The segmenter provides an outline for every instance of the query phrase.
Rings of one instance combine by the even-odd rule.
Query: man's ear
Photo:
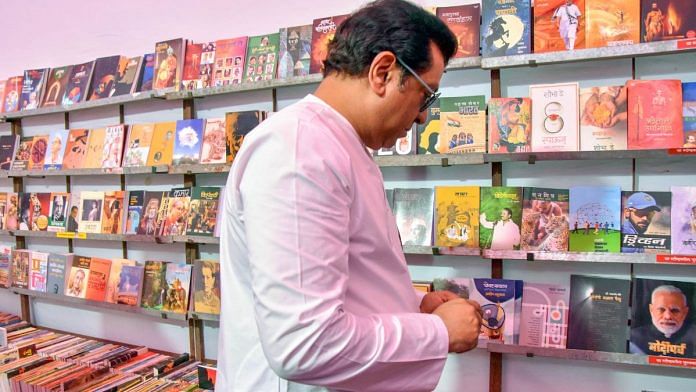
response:
[[[384,51],[377,54],[371,64],[368,73],[368,81],[372,90],[381,97],[386,93],[386,87],[390,80],[396,75],[397,69],[396,64],[397,64],[395,55],[392,52]]]

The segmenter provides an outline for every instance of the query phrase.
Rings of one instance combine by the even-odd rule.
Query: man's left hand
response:
[[[434,291],[426,294],[423,298],[420,305],[420,309],[421,313],[431,313],[438,307],[448,301],[453,299],[460,298],[452,292],[448,291]]]

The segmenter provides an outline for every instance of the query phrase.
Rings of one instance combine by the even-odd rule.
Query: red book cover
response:
[[[28,165],[28,169],[33,170],[43,170],[44,163],[48,149],[48,135],[42,135],[34,137],[31,149],[30,157]]]
[[[660,149],[679,148],[683,143],[683,126],[681,81],[677,80],[657,80],[653,81],[631,80],[627,82],[628,94],[628,149]]]
[[[184,53],[186,44],[186,40],[181,38],[157,43],[155,50],[155,59],[154,78],[153,85],[155,90],[166,89],[171,88],[178,89],[182,75],[182,70],[184,63]]]
[[[570,6],[566,6],[566,0],[535,0],[533,9],[534,17],[534,44],[533,49],[535,53],[558,51],[566,50],[568,42],[566,41],[574,37],[574,42],[573,49],[581,49],[586,47],[585,42],[585,0],[573,0]]]
[[[91,259],[89,276],[87,282],[87,287],[85,295],[85,299],[96,301],[105,301],[107,284],[111,265],[111,260],[93,257]]]
[[[23,75],[8,78],[5,84],[5,87],[2,105],[3,112],[6,113],[17,111],[19,108],[19,103],[23,85],[24,77]]]
[[[201,58],[204,44],[189,43],[186,47],[186,50],[184,66],[181,89],[184,90],[195,90],[201,77],[200,71],[201,65]]]
[[[339,15],[330,17],[315,19],[312,26],[311,61],[310,59],[310,74],[322,73],[323,68],[323,61],[327,55],[327,47],[329,42],[333,38],[338,27],[349,15]]]
[[[454,58],[469,57],[475,57],[480,55],[480,44],[479,37],[480,31],[481,9],[479,4],[466,5],[446,7],[438,7],[436,11],[437,17],[443,21],[457,37],[458,44],[458,48]]]
[[[213,65],[213,80],[214,86],[222,86],[232,84],[237,84],[241,83],[246,53],[247,41],[248,37],[242,37],[230,39],[217,40],[215,44],[215,62]]]

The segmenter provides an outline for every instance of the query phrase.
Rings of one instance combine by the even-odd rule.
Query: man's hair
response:
[[[354,13],[338,26],[334,37],[328,45],[327,57],[324,61],[324,77],[333,73],[355,76],[365,75],[377,54],[384,51],[391,51],[405,63],[417,72],[426,71],[432,63],[429,46],[431,40],[438,47],[447,63],[457,50],[457,38],[441,20],[422,8],[404,0],[378,0],[368,4]]]
[[[506,207],[501,210],[506,211],[507,211],[508,215],[512,216],[512,210],[509,208]]]
[[[679,294],[681,295],[683,299],[685,304],[688,306],[688,302],[686,296],[682,291],[682,290],[672,285],[661,285],[654,289],[651,295],[651,303],[655,302],[655,297],[656,293],[663,292],[664,292],[668,294]]]

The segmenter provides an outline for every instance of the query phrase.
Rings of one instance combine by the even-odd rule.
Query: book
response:
[[[460,154],[480,152],[486,152],[486,105],[485,96],[472,96],[468,97],[440,98],[440,111],[441,127],[437,150],[441,153],[454,154]]]
[[[29,230],[36,231],[47,231],[49,222],[50,208],[50,193],[25,193],[24,195],[29,197],[22,198],[22,207],[23,213],[27,214]],[[27,202],[25,206],[25,201]]]
[[[479,345],[484,348],[488,342],[495,342],[507,344],[515,344],[515,326],[520,324],[515,320],[520,317],[519,311],[522,305],[522,292],[523,288],[522,281],[518,281],[503,279],[478,279],[473,279],[470,288],[469,299],[476,301],[481,305],[482,315],[481,330],[479,336]]]
[[[125,125],[121,124],[118,125],[106,127],[103,148],[101,153],[100,166],[102,168],[117,168],[121,166],[122,156],[124,147],[125,133]]]
[[[116,55],[107,57],[97,58],[95,61],[94,69],[89,91],[89,100],[95,100],[109,97],[113,95],[115,88],[120,63],[124,56]]]
[[[210,390],[214,390],[216,382],[217,371],[216,367],[199,364],[197,367],[198,381],[199,387]]]
[[[542,347],[565,349],[568,336],[569,296],[569,289],[563,286],[547,284],[525,282],[523,289],[519,344],[523,346]]]
[[[201,149],[203,138],[203,134],[205,123],[205,119],[193,119],[189,120],[181,120],[177,121],[173,155],[172,160],[172,165],[191,164],[196,164],[200,162]]]
[[[622,200],[623,217],[621,231],[621,253],[670,253],[671,231],[671,201],[672,197],[670,192],[640,192],[625,191],[621,192]]]
[[[62,99],[65,93],[73,66],[67,66],[59,67],[51,69],[46,82],[46,90],[40,107],[50,107],[59,105],[62,103]]]
[[[11,287],[26,289],[29,287],[29,272],[31,260],[31,251],[21,249],[17,249],[12,252],[12,263],[10,268],[11,274]]]
[[[175,188],[169,191],[168,197],[162,199],[163,203],[159,211],[158,221],[159,235],[165,236],[174,235],[185,235],[186,231],[187,217],[189,212],[191,195],[191,188],[186,187],[184,188]]]
[[[136,57],[127,58],[123,57],[120,62],[115,85],[113,91],[113,96],[117,96],[133,94],[136,92],[138,79],[141,68],[141,63],[143,60],[143,56],[134,56]]]
[[[440,104],[438,99],[431,107],[426,110],[426,120],[421,124],[416,124],[417,140],[417,154],[437,154],[439,153],[437,149],[441,126],[440,117]]]
[[[690,83],[682,83],[682,90],[683,106],[682,104],[683,118],[684,142],[682,147],[687,148],[696,148],[696,82]]]
[[[696,187],[671,186],[672,197],[671,224],[671,234],[672,238],[671,245],[671,253],[679,255],[696,255]]]
[[[215,62],[216,41],[213,41],[202,44],[202,48],[200,66],[200,74],[198,78],[198,83],[196,88],[202,89],[203,88],[208,88],[213,86],[213,70]]]
[[[185,58],[180,89],[190,91],[197,89],[200,81],[201,73],[201,57],[204,44],[190,42],[186,44]]]
[[[483,249],[500,250],[517,250],[520,246],[520,226],[522,214],[522,201],[523,199],[522,188],[518,187],[482,187],[481,192],[480,215],[479,219],[480,229],[479,247]]]
[[[47,292],[51,294],[63,295],[65,291],[66,274],[66,270],[70,270],[73,260],[73,254],[65,254],[49,253],[48,260],[47,285]]]
[[[82,256],[74,256],[70,268],[69,276],[65,288],[65,295],[80,298],[85,298],[85,297],[90,271],[91,258]]]
[[[413,245],[428,246],[432,244],[433,210],[434,190],[430,188],[408,189],[398,188],[394,190],[394,214],[400,235],[401,241],[403,245]]]
[[[567,349],[573,349],[625,353],[628,339],[628,321],[629,291],[630,281],[626,280],[575,275],[571,275],[569,325],[568,332]]]
[[[180,38],[161,42],[157,42],[155,46],[155,57],[153,83],[153,89],[156,90],[170,89],[174,90],[178,89],[180,85],[184,62],[184,53],[187,40]]]
[[[122,277],[121,274],[123,267],[128,266],[135,266],[136,264],[135,260],[123,259],[112,259],[108,276],[108,281],[106,287],[106,291],[104,299],[105,302],[114,303],[118,303],[119,285]]]
[[[89,61],[91,62],[73,65],[69,78],[65,92],[62,98],[61,103],[66,106],[85,101],[89,91],[92,78],[92,74],[95,66],[95,61]]]
[[[605,86],[580,89],[580,151],[587,151],[627,150],[627,90],[625,86]]]
[[[67,219],[69,215],[70,199],[70,194],[63,192],[52,192],[49,201],[48,224],[47,231],[54,232],[60,232],[65,230]]]
[[[312,25],[311,51],[311,55],[309,67],[309,74],[323,73],[323,62],[326,58],[328,51],[328,44],[333,38],[338,28],[345,19],[347,19],[348,15],[339,15],[335,16],[314,19]]]
[[[101,168],[104,148],[106,139],[106,128],[94,128],[89,131],[89,137],[84,161],[82,164],[82,168]]]
[[[226,113],[225,119],[226,133],[226,150],[227,162],[232,162],[232,161],[241,147],[244,137],[260,123],[263,119],[263,112],[259,111],[243,111],[241,112],[236,112]]]
[[[579,107],[579,83],[560,83],[562,84],[532,85],[529,88],[532,104],[532,151],[538,152],[555,151],[577,151],[579,147],[579,123],[578,119]]]
[[[21,97],[24,81],[24,75],[10,77],[6,80],[5,85],[3,99],[3,112],[6,113],[14,112],[20,109],[20,95]]]
[[[143,213],[143,207],[145,192],[143,191],[129,191],[126,202],[127,202],[127,210],[123,230],[123,234],[137,234],[137,230]]]
[[[96,191],[82,191],[80,195],[79,211],[78,212],[79,219],[78,224],[80,232],[89,233],[101,233],[102,223],[102,212],[104,200],[104,192]]]
[[[167,192],[157,191],[147,191],[144,195],[144,205],[137,230],[137,234],[142,235],[158,235],[157,227],[158,229],[157,223],[159,211],[164,200],[167,196]]]
[[[123,265],[121,268],[117,294],[117,303],[132,306],[140,306],[141,295],[142,291],[144,267],[142,266],[135,266]]]
[[[47,253],[36,251],[31,251],[31,257],[29,275],[29,289],[35,291],[46,292],[47,275],[48,265],[48,258],[49,254]]]
[[[502,153],[531,152],[531,133],[532,129],[531,116],[531,100],[528,98],[490,98],[488,105],[488,153]]]
[[[154,75],[155,57],[156,59],[155,53],[148,53],[143,55],[140,68],[140,72],[136,89],[136,92],[144,92],[152,90],[153,84]]]
[[[174,145],[174,141],[176,132],[176,126],[177,122],[159,122],[154,125],[152,140],[148,154],[147,162],[147,166],[167,165],[171,164]]]
[[[560,189],[525,187],[524,192],[521,232],[521,249],[532,251],[566,252],[568,248],[569,238],[569,191],[565,189]]]
[[[457,38],[458,45],[457,50],[453,58],[472,57],[476,57],[480,55],[480,36],[481,8],[480,4],[470,4],[468,5],[461,5],[445,7],[437,7],[436,12],[436,16],[445,23]]]
[[[650,81],[638,80],[629,80],[627,84],[628,94],[628,149],[659,149],[678,148],[683,145],[683,128],[681,82],[677,80],[654,80]]]
[[[204,187],[194,186],[192,190],[188,220],[185,234],[189,236],[213,236],[216,227],[218,223],[218,217],[219,201],[221,193],[221,189],[217,187]]]
[[[689,310],[693,308],[696,292],[696,283],[666,280],[636,278],[633,282],[633,292],[630,335],[629,352],[634,354],[686,358],[696,358],[696,318]]]
[[[92,256],[90,264],[90,272],[87,281],[87,286],[85,294],[85,299],[95,301],[103,302],[105,299],[108,279],[111,266],[111,260]]]
[[[20,137],[17,135],[2,135],[0,138],[0,170],[9,170],[11,169],[14,156],[19,144]]]
[[[167,285],[165,277],[166,265],[169,264],[161,261],[146,261],[144,268],[144,272],[142,296],[141,307],[146,308],[161,310],[165,300]]]
[[[0,230],[7,230],[6,228],[6,224],[5,220],[8,210],[8,206],[7,193],[3,192],[0,192]]]
[[[19,223],[19,211],[20,213],[19,197],[17,193],[7,192],[7,204],[6,211],[4,219],[4,228],[7,230],[17,230]]]
[[[436,186],[435,191],[435,215],[436,223],[435,246],[477,248],[479,247],[479,222],[480,188],[476,186]]]
[[[45,156],[43,168],[46,170],[59,170],[62,168],[62,164],[64,157],[68,138],[69,130],[55,130],[50,132],[48,139],[48,145],[49,149]]]
[[[225,118],[210,118],[205,120],[205,129],[203,135],[203,141],[201,150],[200,163],[205,164],[226,163],[226,150],[225,127]]]
[[[79,232],[80,213],[81,199],[81,192],[77,191],[69,194],[70,200],[70,212],[67,218],[66,225],[66,231],[71,233],[75,233]]]
[[[640,43],[641,20],[640,3],[636,1],[612,0],[585,0],[586,28],[585,35],[587,48],[596,48],[610,46],[628,45]]]
[[[566,8],[566,0],[534,0],[533,12],[534,16],[533,48],[535,53],[582,49],[586,47],[585,36],[585,26],[586,22],[584,14],[586,9],[585,4],[586,0],[573,0],[573,4]],[[572,38],[574,45],[570,45]]]
[[[215,44],[215,62],[213,68],[213,80],[214,86],[223,86],[233,84],[240,84],[242,81],[247,44],[247,36],[237,38],[217,40]]]
[[[282,79],[299,76],[305,76],[309,74],[310,61],[311,57],[312,29],[312,25],[303,25],[284,28],[281,28],[279,32],[279,44],[278,61],[277,78]]]
[[[48,76],[49,69],[47,68],[41,69],[25,70],[22,88],[20,98],[19,110],[24,110],[37,109],[43,97],[42,94],[44,90],[45,82]]]
[[[244,73],[244,78],[245,82],[251,82],[263,80],[270,80],[275,77],[278,60],[279,40],[279,33],[261,35],[249,37],[246,52],[246,69]]]
[[[9,288],[11,285],[11,274],[12,252],[13,248],[9,246],[4,245],[0,245],[0,288]]]
[[[220,265],[218,261],[212,260],[195,260],[193,268],[193,308],[194,312],[212,314],[220,314]]]
[[[220,188],[220,196],[218,206],[217,216],[222,216],[223,213],[224,215],[225,207],[225,188],[224,186]],[[221,224],[216,224],[214,230],[214,237],[219,238],[221,230],[222,224],[220,223]]]
[[[530,0],[517,0],[513,1],[505,0],[484,0],[482,6],[481,49],[482,57],[489,57],[515,55],[531,53],[531,33],[532,25]]]
[[[122,232],[122,227],[125,191],[104,191],[104,197],[101,222],[102,220],[101,233],[108,234],[118,234]]]
[[[62,163],[62,169],[75,169],[82,168],[85,160],[88,149],[89,134],[89,130],[85,129],[71,129],[68,134],[66,146]]]
[[[154,131],[154,123],[142,123],[129,126],[127,142],[123,158],[123,167],[139,167],[146,166],[149,151]]]
[[[576,252],[602,252],[619,253],[621,245],[621,189],[617,186],[576,186],[570,188],[570,222],[571,228],[569,242],[569,250]]]
[[[166,295],[162,310],[177,313],[185,313],[188,309],[188,304],[190,292],[191,272],[192,265],[183,263],[167,263],[165,276],[166,282]]]
[[[690,2],[679,0],[664,0],[660,1],[650,0],[640,0],[642,20],[641,27],[641,42],[648,42],[688,38],[693,38],[696,30],[696,10]]]
[[[28,163],[28,170],[43,170],[44,163],[48,150],[48,135],[38,135],[34,136],[31,147],[30,156]]]

